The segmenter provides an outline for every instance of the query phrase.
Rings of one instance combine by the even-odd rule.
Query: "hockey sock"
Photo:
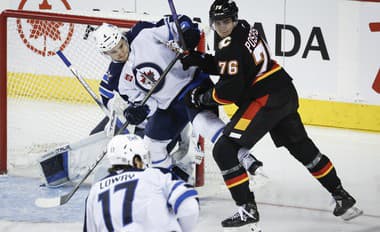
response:
[[[237,154],[240,147],[223,135],[216,143],[213,149],[213,156],[218,166],[222,173],[224,181],[232,196],[237,205],[242,205],[247,203],[251,197],[251,193],[249,189],[249,178],[247,174],[245,169],[241,166],[237,157]]]
[[[318,154],[314,160],[306,166],[311,174],[331,193],[333,193],[337,187],[341,184],[340,180],[337,175],[336,171],[332,163],[327,156],[324,155],[320,153],[318,153]]]

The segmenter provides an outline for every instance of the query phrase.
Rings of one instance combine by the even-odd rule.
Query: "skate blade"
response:
[[[346,221],[348,221],[357,217],[363,214],[363,210],[362,210],[359,208],[354,206],[352,207],[346,211],[342,216],[341,214],[341,218]]]
[[[263,232],[261,228],[259,227],[257,223],[253,223],[238,227],[224,227],[223,230],[225,232],[240,232],[244,231],[257,232]]]

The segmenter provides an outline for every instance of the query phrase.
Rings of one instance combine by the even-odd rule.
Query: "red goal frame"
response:
[[[58,21],[66,23],[76,23],[97,25],[101,25],[103,22],[116,25],[120,27],[128,28],[133,26],[138,20],[127,20],[107,18],[99,17],[74,15],[39,11],[13,10],[4,10],[0,15],[0,138],[1,142],[0,145],[0,174],[7,174],[7,19],[10,18],[35,19],[44,20]]]

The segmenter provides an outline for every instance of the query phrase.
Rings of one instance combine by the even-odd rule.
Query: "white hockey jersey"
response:
[[[181,208],[181,206],[187,199],[195,201],[197,194],[196,190],[186,187],[184,182],[179,180],[172,180],[172,175],[163,173],[158,169],[152,168],[148,168],[144,170],[138,169],[133,169],[114,175],[108,177],[96,183],[92,186],[86,202],[86,214],[84,227],[84,231],[92,232],[97,231],[113,231],[154,232],[182,231],[176,216],[178,214],[186,214],[190,215],[195,212],[186,212],[191,210]]]
[[[146,94],[151,88],[153,84],[160,76],[172,60],[175,58],[176,54],[161,41],[178,40],[177,32],[174,23],[166,20],[164,25],[142,29],[133,40],[130,45],[130,52],[128,60],[125,64],[121,73],[121,77],[119,83],[119,91],[121,95],[127,95],[130,102],[138,102],[142,100]],[[160,109],[166,109],[185,86],[192,80],[195,70],[194,66],[184,72],[181,62],[177,61],[170,71],[158,86],[149,100],[148,104],[151,109],[151,114],[157,106]]]

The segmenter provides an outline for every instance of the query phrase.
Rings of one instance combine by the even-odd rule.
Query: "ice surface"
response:
[[[331,197],[307,171],[307,170],[282,148],[276,149],[268,136],[258,143],[252,151],[256,156],[264,162],[264,170],[269,176],[269,182],[260,186],[254,187],[261,217],[260,225],[264,232],[380,232],[380,171],[378,167],[380,163],[380,134],[339,129],[312,127],[307,127],[310,136],[319,147],[321,152],[329,156],[335,166],[344,186],[358,201],[358,206],[364,210],[364,215],[349,222],[345,222],[339,218],[334,217],[331,212],[333,205],[329,205]],[[84,203],[89,187],[88,185],[83,186],[66,205],[49,209],[36,208],[33,201],[38,197],[58,196],[69,191],[70,186],[57,189],[48,189],[38,186],[42,183],[39,179],[11,176],[0,176],[0,231],[14,232],[18,231],[41,232],[81,231],[83,223]],[[220,221],[226,217],[231,216],[235,208],[225,187],[208,184],[206,178],[206,186],[197,189],[200,193],[201,213],[197,231],[222,231]]]

